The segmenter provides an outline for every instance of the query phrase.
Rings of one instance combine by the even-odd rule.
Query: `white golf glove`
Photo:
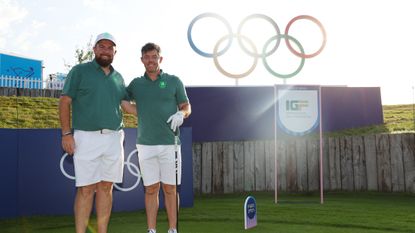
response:
[[[179,111],[172,115],[171,115],[167,121],[167,123],[170,123],[171,121],[171,128],[174,132],[182,125],[184,118],[184,113],[181,111]]]

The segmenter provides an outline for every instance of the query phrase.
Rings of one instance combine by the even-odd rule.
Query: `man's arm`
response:
[[[61,127],[62,142],[62,146],[63,148],[68,154],[73,155],[73,154],[75,150],[75,144],[71,130],[70,123],[70,113],[72,100],[71,97],[67,96],[61,96],[59,102],[59,115]]]
[[[191,113],[191,107],[190,103],[183,103],[179,105],[179,110],[183,112],[184,114],[184,118],[190,117],[189,116]]]
[[[121,108],[122,108],[124,112],[135,115],[136,117],[137,115],[137,113],[136,104],[132,104],[131,102],[124,100],[122,100],[121,104]]]

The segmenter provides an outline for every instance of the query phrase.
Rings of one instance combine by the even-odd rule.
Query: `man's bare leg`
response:
[[[97,184],[96,196],[95,200],[97,217],[97,221],[98,233],[106,233],[107,231],[108,225],[110,218],[112,208],[112,204],[113,196],[112,198],[113,183],[111,182],[102,181]]]
[[[147,221],[148,229],[156,229],[157,213],[158,213],[159,203],[159,197],[160,183],[155,183],[157,184],[150,185],[145,187],[145,203],[146,209]]]
[[[82,187],[78,187],[77,190],[74,207],[75,217],[75,219],[76,233],[85,233],[89,222],[89,219],[92,208],[93,202],[96,187],[96,183],[91,185],[84,186]]]
[[[163,189],[165,201],[165,205],[168,218],[169,228],[172,229],[176,229],[177,216],[176,207],[176,186],[174,185],[163,184]]]

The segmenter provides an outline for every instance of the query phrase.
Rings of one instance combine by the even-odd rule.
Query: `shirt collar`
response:
[[[100,69],[101,71],[102,67],[97,63],[96,59],[93,59],[92,63],[96,69]],[[114,69],[112,65],[110,65],[110,75],[114,70]]]
[[[158,75],[156,80],[154,81],[157,81],[161,79],[162,77],[163,79],[164,73],[162,69],[160,69],[160,71]],[[151,80],[147,73],[145,71],[144,76],[147,80]]]

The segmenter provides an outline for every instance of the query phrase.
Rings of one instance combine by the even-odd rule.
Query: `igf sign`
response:
[[[307,100],[287,100],[286,103],[286,110],[289,111],[300,111],[309,105]]]
[[[277,101],[278,105],[277,110],[277,118],[278,128],[290,135],[301,136],[309,133],[316,129],[319,124],[320,119],[319,112],[319,88],[314,86],[277,86],[276,91]]]

